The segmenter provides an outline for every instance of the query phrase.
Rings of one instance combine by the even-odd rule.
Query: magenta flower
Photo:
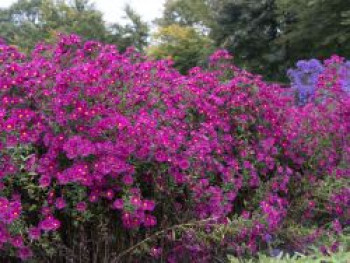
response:
[[[145,211],[153,211],[155,207],[155,202],[152,200],[144,200],[142,203],[142,209]]]
[[[50,207],[46,206],[42,207],[41,211],[42,215],[49,216],[47,215],[51,215],[52,212]]]
[[[27,247],[21,247],[18,251],[18,256],[20,259],[24,261],[30,259],[33,255],[33,253],[31,249]]]
[[[183,170],[187,170],[190,166],[190,164],[188,160],[184,159],[179,162],[179,167]]]
[[[342,233],[342,226],[338,219],[334,220],[332,223],[332,227],[335,232],[339,235]]]
[[[124,184],[129,186],[133,184],[134,181],[132,176],[130,175],[125,175],[123,178],[123,182]]]
[[[145,215],[144,222],[143,222],[146,228],[147,227],[152,227],[156,225],[157,224],[157,220],[156,217],[155,217],[151,215]]]
[[[64,199],[64,198],[61,197],[56,199],[55,205],[58,210],[60,210],[66,207],[66,203]]]
[[[121,210],[122,208],[123,210],[124,203],[122,199],[116,199],[113,203],[113,208]]]
[[[95,153],[95,148],[93,144],[90,141],[79,136],[73,136],[64,144],[63,149],[67,154],[68,159],[73,159],[79,156],[86,157],[90,155]],[[78,110],[80,109],[78,106]]]
[[[19,248],[23,246],[23,240],[22,236],[17,235],[17,236],[11,238],[11,243],[14,247]]]
[[[106,191],[105,194],[105,195],[108,200],[112,200],[114,196],[114,191],[110,189]]]
[[[47,217],[39,223],[39,228],[44,231],[55,231],[60,228],[61,224],[61,222],[53,217],[51,216],[49,216]]]
[[[158,247],[152,247],[150,250],[150,254],[153,258],[158,259],[159,259],[162,253],[162,248]]]
[[[89,201],[92,203],[96,203],[98,201],[99,195],[96,193],[91,193],[89,196]]]
[[[130,203],[135,207],[133,208],[137,208],[136,209],[142,206],[142,203],[139,197],[137,196],[132,196],[130,199]]]
[[[49,186],[51,182],[51,178],[48,176],[44,176],[46,175],[42,176],[39,180],[39,182],[40,186],[44,188]]]
[[[31,228],[30,228],[28,232],[29,234],[29,238],[33,240],[38,240],[40,238],[41,234],[41,230],[39,228],[33,227]]]
[[[0,211],[5,211],[7,210],[9,206],[9,202],[6,198],[2,197],[0,197]]]
[[[77,203],[76,207],[77,211],[81,212],[85,212],[87,208],[87,206],[86,202],[80,202],[78,203]]]

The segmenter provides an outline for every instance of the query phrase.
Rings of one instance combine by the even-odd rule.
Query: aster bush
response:
[[[321,81],[320,85],[322,85],[321,78],[325,77],[326,72],[328,72],[328,77],[337,76],[337,83],[338,87],[344,91],[349,94],[350,92],[350,61],[347,61],[343,58],[334,55],[331,59],[325,60],[324,63],[318,59],[302,60],[298,61],[295,68],[288,70],[288,77],[290,78],[292,86],[292,90],[296,93],[297,102],[303,105],[309,101],[313,100],[320,81]]]
[[[28,57],[4,43],[0,44],[0,155],[0,234],[1,258],[17,257],[23,260],[67,262],[68,258],[74,262],[212,262],[218,258],[225,258],[227,253],[238,257],[253,256],[260,252],[274,249],[307,253],[310,245],[319,246],[336,251],[339,237],[347,234],[349,222],[349,201],[350,195],[348,182],[350,157],[350,96],[339,86],[343,76],[338,69],[346,62],[336,56],[327,61],[318,77],[314,99],[301,106],[295,104],[293,97],[276,84],[268,84],[260,77],[235,67],[226,51],[220,50],[211,56],[209,69],[194,68],[185,76],[176,71],[169,60],[151,60],[130,48],[124,53],[119,53],[116,47],[91,41],[85,42],[75,35],[62,36],[55,45],[39,44]]]

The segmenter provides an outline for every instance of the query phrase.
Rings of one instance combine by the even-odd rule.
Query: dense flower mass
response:
[[[26,57],[14,48],[0,43],[0,181],[0,249],[9,254],[14,253],[23,260],[36,256],[33,250],[38,249],[43,242],[56,242],[60,240],[69,247],[66,228],[72,229],[87,222],[98,222],[102,215],[112,219],[108,221],[119,228],[118,232],[108,232],[118,238],[122,228],[144,233],[194,221],[205,222],[206,234],[214,233],[214,226],[223,226],[238,218],[237,229],[220,237],[222,248],[238,255],[253,254],[266,247],[291,225],[310,226],[327,235],[334,232],[339,235],[349,223],[349,188],[345,183],[350,173],[350,98],[343,70],[349,64],[337,56],[323,63],[316,61],[298,63],[310,77],[307,85],[311,87],[314,100],[304,100],[302,106],[295,105],[294,98],[277,85],[265,83],[260,76],[253,75],[230,64],[231,57],[222,49],[211,57],[209,69],[193,68],[186,77],[178,73],[168,60],[152,61],[130,49],[122,54],[115,47],[91,41],[83,42],[77,35],[61,36],[56,45],[39,44],[30,56]],[[166,232],[163,241],[155,240],[149,252],[150,257],[159,258],[162,253],[172,262],[183,262],[184,256],[195,262],[210,261],[217,249],[211,242],[205,242],[190,231],[178,236]],[[314,233],[304,234],[294,231],[289,239],[299,243],[293,245],[293,249],[303,248],[317,239]],[[288,240],[282,238],[278,242],[288,247]],[[319,190],[331,185],[336,185],[325,192]]]
[[[321,84],[322,86],[322,80],[325,76],[326,72],[328,72],[330,79],[333,76],[337,75],[337,85],[344,91],[350,95],[350,61],[346,61],[342,58],[337,56],[333,56],[330,60],[326,60],[324,64],[320,61],[316,59],[306,60],[301,60],[296,64],[296,68],[288,70],[288,75],[292,83],[292,87],[297,93],[297,99],[300,104],[304,104],[309,101],[314,99],[315,93]]]

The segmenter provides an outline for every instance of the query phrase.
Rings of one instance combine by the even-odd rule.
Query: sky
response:
[[[123,14],[124,16],[123,10],[124,6],[128,3],[137,11],[137,13],[141,15],[144,20],[148,22],[152,22],[156,18],[161,16],[162,11],[165,0],[91,0],[91,2],[95,4],[96,8],[101,11],[104,15],[104,20],[107,22],[123,22]],[[17,0],[0,0],[0,7],[8,7],[13,3]]]

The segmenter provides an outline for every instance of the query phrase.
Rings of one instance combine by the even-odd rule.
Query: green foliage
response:
[[[64,1],[42,0],[19,0],[7,9],[3,9],[0,13],[2,18],[1,20],[0,35],[9,43],[19,46],[22,50],[27,51],[33,47],[39,41],[48,40],[55,36],[55,32],[76,33],[81,35],[88,39],[93,39],[104,40],[106,32],[102,18],[102,14],[84,0],[75,0],[71,5]]]
[[[93,5],[89,4],[87,0],[75,0],[71,6],[64,1],[54,2],[45,0],[41,6],[43,30],[49,32],[53,30],[58,32],[75,33],[85,37],[87,39],[105,40],[107,32],[102,17],[102,13],[96,10]]]
[[[177,24],[181,26],[189,26],[201,30],[213,41],[216,48],[224,48],[230,51],[235,57],[235,61],[239,66],[247,68],[252,71],[262,73],[271,78],[281,71],[281,63],[284,59],[284,50],[279,46],[274,45],[274,41],[279,35],[279,19],[275,0],[252,1],[242,0],[237,1],[233,0],[197,0],[193,1],[173,0],[168,0],[165,5],[165,10],[162,19],[158,20],[158,24],[162,26],[168,26],[172,24]]]
[[[102,13],[95,9],[94,5],[88,0],[75,0],[71,2],[63,0],[56,1],[52,0],[19,0],[8,8],[0,10],[0,37],[4,38],[8,43],[18,46],[23,51],[28,51],[38,42],[43,40],[52,41],[58,32],[63,33],[74,33],[79,35],[88,40],[96,40],[113,44],[117,44],[120,49],[124,50],[132,44],[140,51],[146,46],[149,29],[146,23],[141,20],[140,16],[127,6],[125,10],[126,15],[130,22],[126,25],[114,24],[107,26],[103,20]]]
[[[209,0],[194,0],[190,1],[182,0],[167,0],[164,5],[164,10],[162,18],[156,20],[157,25],[159,26],[158,31],[154,34],[153,39],[155,44],[149,47],[148,52],[149,55],[156,58],[169,58],[173,59],[175,67],[182,73],[186,73],[191,68],[195,66],[202,66],[206,65],[206,59],[215,49],[214,41],[210,38],[209,33],[215,23],[212,16],[211,4]]]
[[[215,47],[228,49],[235,57],[235,61],[239,66],[244,67],[251,71],[264,75],[266,79],[285,81],[284,74],[288,68],[295,64],[298,60],[310,57],[328,57],[333,54],[338,54],[345,57],[350,57],[350,13],[348,1],[340,0],[329,1],[325,0],[261,0],[257,1],[245,0],[195,0],[191,1],[177,0],[167,0],[165,6],[163,17],[157,21],[160,26],[168,26],[174,24],[191,27],[202,30],[215,43]]]
[[[216,30],[211,31],[211,36],[215,41],[218,46],[223,47],[227,49],[234,54],[236,63],[257,73],[264,73],[269,77],[279,71],[280,63],[284,59],[282,49],[278,46],[274,45],[274,41],[279,37],[279,27],[276,2],[275,0],[252,1],[242,0],[237,1],[231,0],[216,1],[220,3],[214,14],[214,18],[217,23]]]
[[[257,260],[249,259],[251,260],[243,260],[232,256],[228,256],[229,263],[251,263],[255,262],[266,263],[347,263],[350,256],[350,252],[342,250],[329,256],[325,256],[320,253],[316,253],[315,255],[307,256],[298,253],[298,254],[292,256],[288,255],[283,255],[282,253],[278,256],[273,258],[265,255],[260,255]]]
[[[208,56],[213,50],[212,41],[206,36],[198,32],[194,28],[187,26],[182,26],[175,24],[169,26],[161,27],[154,35],[155,45],[150,47],[148,51],[149,55],[155,58],[172,58],[174,62],[174,66],[182,73],[186,73],[191,68],[197,65],[203,64]]]
[[[266,78],[283,80],[282,76],[288,68],[295,64],[298,60],[310,57],[319,57],[324,58],[336,54],[346,57],[350,57],[350,32],[349,28],[350,20],[350,6],[347,1],[339,0],[268,0],[253,1],[245,0],[212,0],[217,3],[214,14],[214,18],[218,25],[215,31],[211,31],[211,37],[215,40],[217,45],[227,48],[234,54],[238,64],[258,73],[262,73]],[[263,68],[258,65],[265,65]]]
[[[116,43],[120,50],[124,50],[130,46],[134,46],[138,51],[142,51],[146,47],[148,43],[149,31],[149,27],[146,23],[142,21],[141,17],[128,5],[125,8],[126,18],[131,22],[123,26],[116,23],[111,26],[110,29],[111,33],[107,37],[107,42]]]
[[[296,0],[279,0],[278,5],[284,24],[284,33],[281,37],[281,42],[288,45],[289,52],[298,58],[309,57],[326,57],[335,53],[342,56],[348,57],[350,54],[350,39],[349,18],[350,6],[348,1],[340,0],[334,0],[330,1],[322,0],[312,0],[306,1]]]
[[[164,10],[163,17],[157,20],[157,23],[162,26],[168,26],[174,24],[178,24],[182,26],[192,26],[211,28],[213,21],[210,0],[194,0],[190,1],[182,0],[167,0],[164,6]]]

